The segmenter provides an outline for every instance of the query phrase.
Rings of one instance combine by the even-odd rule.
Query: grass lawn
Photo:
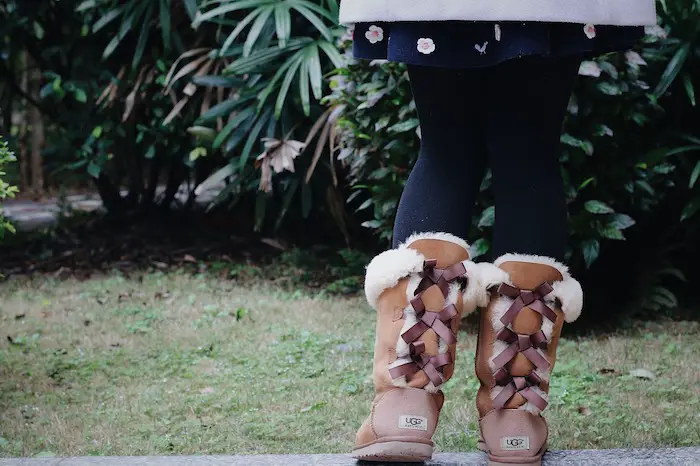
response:
[[[291,292],[267,283],[245,285],[206,276],[155,273],[132,279],[114,276],[79,282],[37,278],[30,281],[10,281],[0,286],[0,456],[67,455],[105,455],[347,452],[356,429],[366,415],[372,395],[370,375],[374,328],[373,313],[361,299],[314,296],[302,291]],[[700,445],[700,324],[688,323],[643,324],[618,334],[563,340],[553,380],[549,415],[552,431],[551,448],[558,449]],[[477,382],[472,370],[476,336],[462,331],[456,375],[445,387],[447,401],[436,439],[440,451],[474,450],[477,438],[477,420],[473,403]],[[652,379],[632,376],[630,371],[644,368],[656,376]]]

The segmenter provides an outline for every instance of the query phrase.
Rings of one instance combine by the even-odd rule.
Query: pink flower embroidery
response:
[[[595,25],[591,24],[586,24],[584,27],[584,32],[589,39],[592,39],[596,37],[596,29]]]
[[[373,24],[365,34],[366,39],[372,44],[382,41],[384,37],[382,28],[374,25]]]
[[[434,41],[430,38],[420,38],[417,42],[417,49],[419,52],[427,55],[435,51],[436,47]]]

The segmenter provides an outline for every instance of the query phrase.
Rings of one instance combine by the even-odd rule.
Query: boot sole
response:
[[[388,462],[423,462],[431,459],[434,449],[432,445],[421,443],[394,441],[375,443],[352,451],[351,456],[361,461]]]
[[[510,462],[494,461],[489,458],[488,466],[512,466],[516,465],[521,466],[541,466],[541,459],[539,460],[528,462]]]
[[[542,450],[536,456],[530,457],[499,457],[488,454],[488,466],[541,466],[543,457],[548,448],[546,443]]]

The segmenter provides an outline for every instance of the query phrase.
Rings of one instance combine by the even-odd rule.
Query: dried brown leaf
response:
[[[308,183],[313,173],[322,153],[325,146],[325,141],[328,137],[330,125],[326,124],[323,128],[322,132],[317,143],[312,162],[308,170],[305,179],[305,183]]]
[[[178,80],[199,68],[202,64],[208,60],[211,61],[207,55],[205,55],[194,60],[183,67],[177,73],[167,85],[166,89],[170,90],[172,87]]]
[[[203,48],[198,48],[187,51],[180,55],[173,64],[166,77],[165,82],[166,86],[170,86],[170,81],[177,67],[182,60],[204,53],[208,53],[211,49],[210,48],[202,47]]]

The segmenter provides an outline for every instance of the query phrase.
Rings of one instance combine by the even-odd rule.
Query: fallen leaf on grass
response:
[[[51,316],[53,314],[49,311],[41,311],[40,313],[41,317],[46,318]]]
[[[102,297],[97,297],[96,300],[99,303],[97,304],[104,305],[107,301],[107,299]]]
[[[152,263],[156,268],[163,269],[167,268],[167,264],[163,262],[157,261],[152,261]]]
[[[579,414],[583,415],[584,416],[588,416],[592,414],[591,409],[585,406],[579,406],[577,410]]]
[[[215,393],[215,389],[212,387],[206,387],[200,390],[201,395],[202,394],[210,394]]]
[[[630,375],[637,378],[651,380],[656,378],[656,376],[650,371],[646,369],[641,368],[639,369],[635,369],[631,371],[630,370]]]
[[[300,413],[304,413],[313,411],[317,410],[321,408],[327,404],[326,402],[319,402],[304,408],[300,410]]]
[[[183,257],[183,261],[186,262],[195,263],[197,262],[195,258],[191,255],[187,254]]]
[[[156,300],[157,299],[166,299],[170,297],[170,293],[166,291],[162,292],[156,292],[154,296]]]

